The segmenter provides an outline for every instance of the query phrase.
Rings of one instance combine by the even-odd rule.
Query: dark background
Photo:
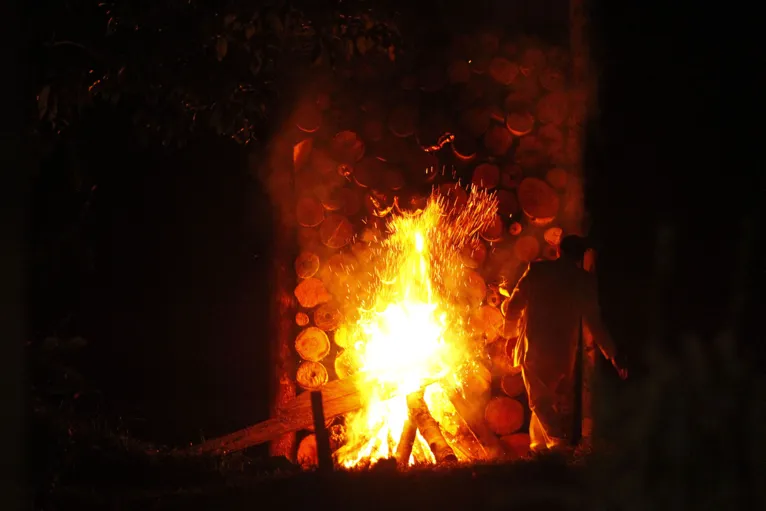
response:
[[[124,111],[104,111],[71,132],[40,165],[32,184],[27,242],[30,249],[28,269],[29,338],[51,334],[85,336],[90,342],[80,366],[87,382],[104,393],[97,406],[119,419],[138,437],[173,445],[195,442],[266,418],[267,344],[268,339],[266,269],[270,251],[270,203],[250,175],[244,147],[214,136],[179,151],[142,148],[132,136],[127,106]],[[593,219],[592,234],[600,250],[599,271],[605,317],[618,342],[641,372],[640,356],[651,335],[674,347],[680,332],[694,331],[708,339],[736,317],[730,298],[737,289],[746,297],[739,310],[745,338],[753,334],[759,303],[755,294],[764,273],[755,244],[739,259],[740,218],[759,219],[754,198],[763,188],[760,174],[738,180],[738,167],[721,169],[720,142],[714,120],[720,79],[710,64],[720,51],[706,33],[707,14],[700,11],[658,10],[646,3],[594,2],[593,7],[593,52],[600,80],[599,115],[590,128],[586,158],[588,177],[587,203]],[[453,6],[446,15],[478,20],[505,14],[518,25],[524,15],[530,32],[566,30],[568,21],[558,2],[540,2],[533,8],[508,13],[507,1],[469,5]],[[89,240],[90,253],[45,250],[67,225],[86,215],[81,234]],[[656,277],[656,242],[659,227],[667,224],[675,232],[672,264],[663,280]],[[81,196],[61,193],[77,175],[88,176]],[[750,232],[762,243],[761,228],[755,223]],[[424,18],[432,6],[419,5]],[[90,196],[86,212],[81,205]]]

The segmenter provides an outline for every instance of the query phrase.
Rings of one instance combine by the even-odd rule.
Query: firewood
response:
[[[393,164],[400,164],[405,163],[410,147],[406,140],[395,136],[388,131],[381,140],[373,146],[370,155],[382,161]]]
[[[513,192],[506,190],[499,190],[496,192],[498,200],[498,212],[502,217],[507,218],[520,212],[520,207],[516,196]]]
[[[464,292],[473,306],[477,306],[481,304],[486,295],[486,284],[482,276],[477,272],[473,270],[468,270],[465,275]]]
[[[496,104],[491,104],[489,107],[489,111],[491,120],[499,123],[504,124],[506,120],[506,113],[504,109],[500,106]]]
[[[501,186],[510,189],[516,189],[523,178],[523,170],[520,166],[512,162],[505,162],[501,168]]]
[[[327,334],[322,330],[316,327],[307,327],[298,334],[295,341],[295,347],[296,351],[302,359],[313,362],[319,362],[329,354],[330,350],[330,343]]]
[[[460,208],[466,204],[468,198],[467,191],[457,183],[444,183],[439,188],[439,194],[445,197],[447,205],[453,208]]]
[[[454,126],[452,121],[449,116],[439,109],[426,112],[421,118],[415,134],[416,140],[423,151],[433,153],[437,152],[442,149],[445,145],[454,141]]]
[[[491,390],[492,376],[490,368],[478,361],[472,368],[466,376],[465,381],[463,386],[466,397],[475,401],[480,401],[488,398]]]
[[[424,393],[421,391],[407,396],[407,402],[411,415],[412,419],[431,450],[437,463],[456,462],[457,458],[442,434],[439,425],[430,414],[424,399]]]
[[[512,222],[509,226],[509,227],[508,231],[511,236],[517,236],[521,233],[523,229],[522,225],[518,222]]]
[[[306,313],[302,312],[297,312],[295,316],[295,324],[301,327],[305,326],[309,324],[310,320],[309,316]]]
[[[326,332],[335,330],[341,322],[342,318],[341,312],[334,304],[327,303],[318,307],[314,312],[314,323],[317,327]]]
[[[366,117],[362,122],[361,133],[364,139],[371,142],[378,142],[383,138],[385,126],[383,121],[376,117]]]
[[[472,161],[476,157],[477,147],[476,138],[470,135],[467,132],[463,131],[457,133],[454,140],[451,145],[453,153],[459,160],[466,162]]]
[[[419,117],[418,107],[413,104],[402,104],[395,107],[390,113],[388,121],[388,127],[393,134],[398,137],[408,137],[414,134],[418,123]]]
[[[339,162],[351,165],[359,161],[364,156],[365,150],[365,144],[354,131],[341,131],[335,135],[331,142],[331,153]]]
[[[542,258],[549,260],[557,260],[560,256],[560,251],[558,246],[547,245],[543,247],[542,254]]]
[[[365,188],[376,188],[380,183],[382,174],[385,168],[385,163],[376,157],[370,156],[366,156],[355,165],[352,175],[354,182],[359,186]]]
[[[444,88],[447,84],[448,78],[443,67],[435,64],[421,68],[419,76],[420,89],[424,92],[436,92]]]
[[[301,279],[306,279],[314,276],[319,269],[320,265],[319,257],[315,253],[308,251],[302,251],[296,259],[294,265],[297,276]]]
[[[449,82],[454,84],[461,83],[466,83],[469,81],[471,73],[470,66],[466,60],[454,60],[448,65],[447,73]]]
[[[322,282],[318,278],[311,277],[300,282],[295,289],[294,293],[300,305],[305,308],[312,308],[327,302],[331,299],[331,295],[327,290]]]
[[[497,242],[502,239],[503,231],[504,230],[503,225],[502,217],[498,213],[492,223],[479,234],[484,239],[490,242]]]
[[[293,146],[293,167],[295,171],[302,171],[310,161],[313,147],[313,138],[307,138],[298,143]]]
[[[558,125],[562,125],[568,116],[569,99],[566,93],[562,92],[550,92],[540,99],[537,106],[537,117],[541,123],[545,124],[552,123]]]
[[[298,431],[310,427],[313,422],[313,418],[309,393],[307,392],[296,397],[286,404],[282,406],[277,415],[270,419],[227,435],[209,440],[202,444],[190,447],[187,452],[195,454],[207,453],[212,454],[220,454],[237,451],[270,441],[287,433]],[[329,382],[322,388],[322,397],[325,418],[327,419],[359,410],[365,404],[358,390],[361,382],[353,378],[343,380],[337,380]],[[387,395],[383,398],[391,398],[395,395]]]
[[[307,390],[315,390],[325,385],[328,381],[329,377],[327,369],[320,362],[304,361],[299,366],[296,373],[296,382],[303,388]]]
[[[341,325],[334,331],[333,338],[334,342],[339,348],[343,349],[347,348],[353,344],[352,333],[351,328],[345,325]]]
[[[374,217],[384,218],[394,211],[396,204],[396,195],[371,190],[364,196],[363,203],[367,212]]]
[[[395,455],[398,465],[402,467],[408,466],[411,456],[415,439],[417,435],[417,427],[414,421],[411,417],[408,417],[403,427],[397,447]]]
[[[520,261],[529,262],[534,261],[540,253],[540,242],[533,236],[529,235],[525,235],[517,238],[514,244],[514,252],[516,256]]]
[[[314,228],[299,227],[297,235],[298,244],[300,248],[310,251],[321,250],[322,248],[318,230]]]
[[[296,460],[303,470],[308,470],[318,466],[318,456],[316,438],[315,434],[312,433],[304,437],[299,444]]]
[[[338,161],[330,155],[327,151],[320,148],[314,148],[311,153],[310,164],[309,166],[313,169],[316,174],[320,176],[329,176],[337,174]]]
[[[545,180],[556,190],[562,190],[566,188],[568,175],[564,169],[558,168],[553,168],[548,170],[545,176]]]
[[[310,133],[316,132],[320,128],[322,121],[322,113],[314,102],[308,101],[301,103],[295,111],[294,116],[296,126],[302,131]]]
[[[523,458],[527,457],[530,453],[530,436],[526,433],[514,433],[514,434],[502,436],[500,440],[505,447],[508,454],[508,459],[511,460]]]
[[[522,73],[518,76],[513,85],[514,91],[520,95],[519,99],[525,98],[528,103],[524,106],[527,111],[531,105],[532,107],[540,96],[542,91],[542,89],[536,75],[525,75],[522,68]],[[506,101],[510,100],[506,97]]]
[[[346,379],[358,373],[361,366],[361,361],[355,349],[351,348],[344,350],[336,356],[334,366],[336,374],[339,379]]]
[[[405,183],[402,173],[397,169],[389,165],[384,171],[381,177],[381,185],[385,190],[398,191],[404,187]]]
[[[499,352],[495,354],[491,357],[492,367],[492,376],[502,378],[506,375],[510,374],[514,372],[514,367],[513,360],[505,353],[504,342],[499,341],[491,344],[500,348],[501,348]],[[504,324],[504,330],[508,330],[508,325]]]
[[[507,374],[502,377],[501,384],[502,391],[509,397],[514,398],[521,396],[525,391],[525,386],[521,372],[517,372],[515,373]],[[507,359],[507,356],[504,352],[503,354]]]
[[[515,157],[516,163],[526,170],[534,171],[544,166],[548,161],[548,157],[545,146],[536,136],[530,135],[521,138],[518,146],[515,152]]]
[[[474,269],[481,267],[487,255],[487,249],[483,242],[478,240],[475,242],[466,244],[461,251],[461,260],[466,267]]]
[[[513,141],[513,136],[508,130],[505,125],[491,125],[484,135],[484,144],[490,155],[499,157],[505,155],[510,148]]]
[[[519,73],[519,66],[516,64],[502,57],[495,57],[490,61],[489,68],[489,73],[493,80],[503,85],[511,85]]]
[[[487,305],[498,309],[502,301],[502,296],[501,296],[497,285],[489,285],[486,297],[486,301]]]
[[[506,126],[512,135],[521,137],[530,133],[534,127],[534,118],[529,112],[510,112],[506,118]]]
[[[547,61],[545,52],[541,48],[532,47],[534,48],[529,48],[523,51],[520,58],[520,68],[522,73],[526,76],[537,76],[545,67]]]
[[[537,137],[542,145],[547,155],[551,157],[563,150],[565,146],[563,133],[560,127],[554,124],[548,124],[542,126],[537,132]]]
[[[550,92],[557,92],[562,91],[565,87],[565,77],[563,72],[559,68],[548,66],[540,73],[539,78],[541,86],[546,90]]]
[[[481,446],[487,459],[501,459],[506,456],[505,449],[499,440],[490,429],[483,417],[482,410],[478,407],[476,402],[470,402],[464,398],[459,390],[453,387],[448,387],[446,390],[449,398],[458,414],[466,424],[469,429]]]
[[[544,225],[554,219],[558,212],[560,203],[559,197],[553,189],[544,181],[537,178],[530,177],[524,179],[519,186],[518,191],[518,199],[523,211],[531,221],[537,225]]]
[[[534,97],[526,92],[517,90],[508,94],[505,98],[503,104],[503,108],[509,113],[523,113],[528,112],[535,106]]]
[[[519,402],[511,398],[502,396],[498,396],[490,400],[485,409],[485,419],[489,427],[495,434],[500,436],[509,435],[519,430],[522,426],[524,422],[524,408]]]
[[[341,248],[349,243],[354,234],[353,227],[347,218],[342,215],[331,213],[324,219],[319,228],[320,239],[324,245],[330,248],[337,249]]]
[[[470,136],[476,138],[482,136],[488,129],[490,125],[490,116],[489,109],[484,107],[473,107],[463,112],[461,116],[461,123],[462,125]]]
[[[484,163],[477,166],[474,170],[472,178],[472,182],[473,186],[479,188],[492,189],[498,186],[500,178],[500,171],[496,164]]]
[[[321,203],[317,198],[310,196],[304,196],[298,199],[296,209],[296,219],[299,225],[305,227],[314,227],[322,223],[324,216],[324,209]]]
[[[486,338],[486,343],[491,343],[498,339],[501,335],[503,330],[504,320],[503,316],[500,311],[496,308],[488,305],[484,305],[473,312],[470,319],[470,324],[476,333],[483,334]]]
[[[342,198],[340,195],[340,191],[342,188],[333,187],[332,189],[321,188],[321,193],[318,193],[319,199],[323,207],[327,211],[334,212],[340,210],[342,206]]]
[[[556,246],[560,245],[561,240],[563,233],[562,227],[551,227],[546,230],[543,235],[544,239],[549,245]]]

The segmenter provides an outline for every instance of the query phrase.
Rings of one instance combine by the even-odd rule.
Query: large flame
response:
[[[423,210],[415,214],[395,214],[387,224],[388,235],[372,259],[373,284],[364,297],[359,297],[358,320],[342,327],[352,340],[348,347],[360,373],[360,388],[365,406],[361,411],[346,418],[347,443],[336,454],[338,462],[345,467],[354,467],[393,457],[408,416],[406,395],[423,388],[430,413],[439,422],[448,442],[455,434],[460,420],[445,393],[445,385],[459,387],[471,363],[477,344],[468,322],[469,304],[464,297],[465,271],[459,252],[495,219],[497,203],[495,196],[475,190],[460,208],[448,207],[448,197],[433,195]],[[423,438],[418,434],[409,463],[435,461]]]

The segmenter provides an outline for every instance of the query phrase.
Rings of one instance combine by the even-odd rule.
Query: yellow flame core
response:
[[[335,454],[339,463],[348,468],[359,466],[394,456],[408,416],[406,395],[425,387],[425,399],[431,415],[439,422],[448,440],[457,431],[458,419],[440,383],[446,381],[453,385],[461,385],[461,370],[472,358],[471,334],[466,321],[467,308],[461,297],[464,270],[460,257],[460,249],[494,220],[497,204],[496,197],[482,192],[473,192],[462,209],[447,208],[447,199],[434,195],[420,214],[394,216],[387,224],[389,235],[382,243],[373,261],[373,283],[358,311],[358,321],[344,326],[357,341],[350,345],[361,374],[359,389],[365,406],[360,412],[348,416],[346,421],[347,443]],[[408,462],[434,462],[434,457],[419,433]]]

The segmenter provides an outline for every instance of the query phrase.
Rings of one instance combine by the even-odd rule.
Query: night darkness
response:
[[[224,137],[206,136],[180,150],[140,145],[132,128],[130,104],[98,110],[65,133],[42,158],[33,157],[27,230],[27,340],[80,335],[90,342],[77,368],[94,393],[82,402],[83,409],[116,420],[134,436],[162,445],[182,445],[230,432],[268,417],[269,340],[269,259],[272,253],[272,204],[248,165],[248,149]],[[599,280],[606,323],[631,360],[638,378],[643,374],[642,352],[652,335],[673,350],[682,334],[695,333],[708,343],[724,328],[736,328],[744,351],[755,361],[756,318],[761,312],[763,230],[757,197],[764,192],[762,173],[747,174],[739,163],[721,167],[721,141],[716,124],[720,79],[709,62],[719,62],[721,50],[707,36],[703,12],[653,8],[648,3],[592,2],[592,50],[599,81],[599,117],[589,126],[585,159],[587,209],[592,221],[591,236],[599,251]],[[667,226],[674,233],[671,269],[660,279],[656,262],[658,232]],[[525,13],[544,30],[557,31],[568,22],[545,17],[556,1]],[[487,17],[473,1],[470,6],[477,22]],[[492,2],[480,2],[487,9],[503,10]],[[80,180],[79,192],[71,193],[73,180]]]

